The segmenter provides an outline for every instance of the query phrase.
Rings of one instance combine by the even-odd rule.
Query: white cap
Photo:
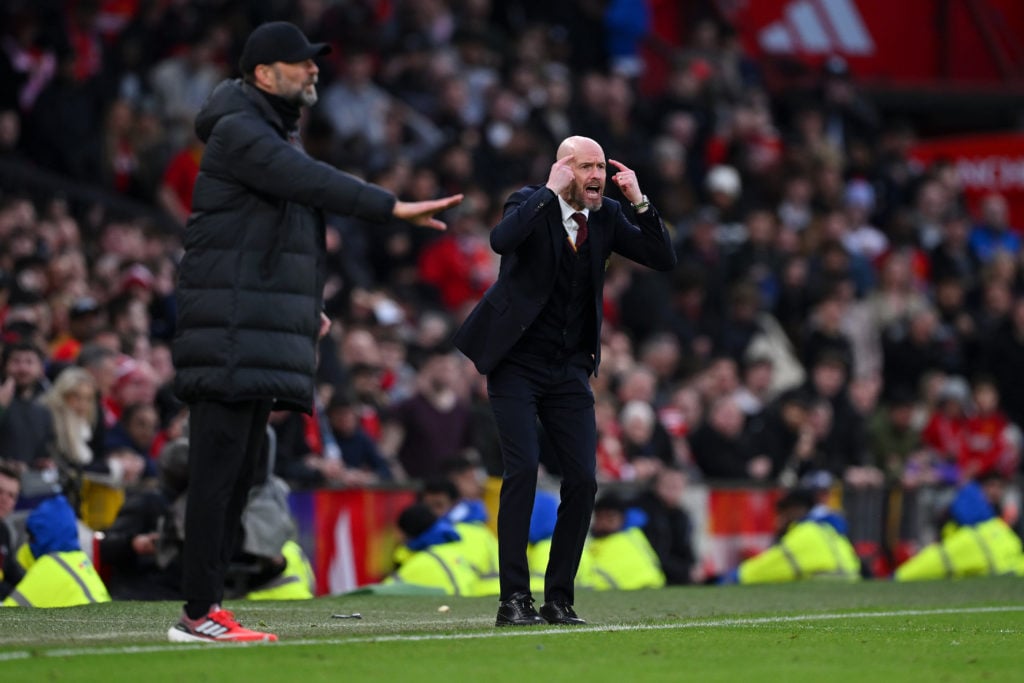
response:
[[[706,182],[708,190],[712,192],[719,192],[733,196],[738,195],[741,189],[741,182],[739,174],[734,167],[726,165],[717,165],[711,169],[707,176]]]

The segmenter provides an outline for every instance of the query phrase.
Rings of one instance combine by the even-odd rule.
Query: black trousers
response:
[[[190,404],[189,427],[189,482],[187,496],[182,585],[187,611],[193,617],[222,601],[226,571],[239,537],[242,514],[261,463],[267,423],[273,403],[270,399],[229,403],[202,401]]]
[[[596,491],[596,431],[593,394],[589,384],[591,362],[588,356],[581,354],[566,361],[516,355],[502,362],[488,377],[488,393],[499,431],[504,468],[498,516],[499,564],[501,601],[519,592],[530,593],[530,578],[527,555],[530,521],[536,490],[540,449],[537,424],[539,420],[549,439],[562,477],[561,496],[545,580],[544,600],[574,601],[574,581],[590,525]]]

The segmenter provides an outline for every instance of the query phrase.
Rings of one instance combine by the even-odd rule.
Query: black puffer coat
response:
[[[196,132],[206,145],[194,191],[192,212],[185,233],[185,254],[179,269],[177,330],[173,346],[176,393],[183,401],[276,399],[280,407],[311,411],[314,391],[315,347],[320,321],[324,275],[324,211],[384,222],[391,215],[395,199],[390,193],[312,159],[291,142],[279,115],[255,88],[235,79],[218,85],[196,119]]]

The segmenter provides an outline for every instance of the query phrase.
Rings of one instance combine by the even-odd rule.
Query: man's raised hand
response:
[[[616,167],[618,170],[612,177],[613,182],[617,185],[625,198],[632,204],[639,204],[643,199],[643,194],[640,190],[635,172],[630,169],[620,162],[612,159],[608,159],[608,163]]]
[[[552,166],[545,186],[557,195],[561,195],[572,183],[575,176],[572,164],[574,157],[574,153],[557,160]]]
[[[439,230],[445,230],[447,226],[444,222],[434,218],[435,214],[457,205],[462,202],[464,195],[458,194],[439,199],[411,202],[397,201],[392,212],[395,217],[423,227],[427,227]]]

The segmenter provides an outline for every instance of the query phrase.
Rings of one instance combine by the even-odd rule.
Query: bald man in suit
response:
[[[657,270],[670,270],[677,264],[670,237],[658,214],[641,190],[635,173],[617,160],[606,160],[601,146],[589,137],[573,136],[561,142],[546,183],[517,190],[506,202],[503,218],[490,234],[491,247],[501,256],[500,275],[455,334],[455,343],[487,378],[489,396],[500,434],[504,471],[498,519],[501,594],[496,626],[585,623],[574,612],[574,581],[590,522],[597,485],[595,475],[596,432],[593,394],[588,380],[600,363],[600,336],[605,263],[613,252]],[[550,440],[562,477],[561,498],[545,581],[544,602],[538,614],[531,593],[526,551],[539,462],[538,419]],[[603,197],[609,164],[616,170],[611,177],[631,206]]]

